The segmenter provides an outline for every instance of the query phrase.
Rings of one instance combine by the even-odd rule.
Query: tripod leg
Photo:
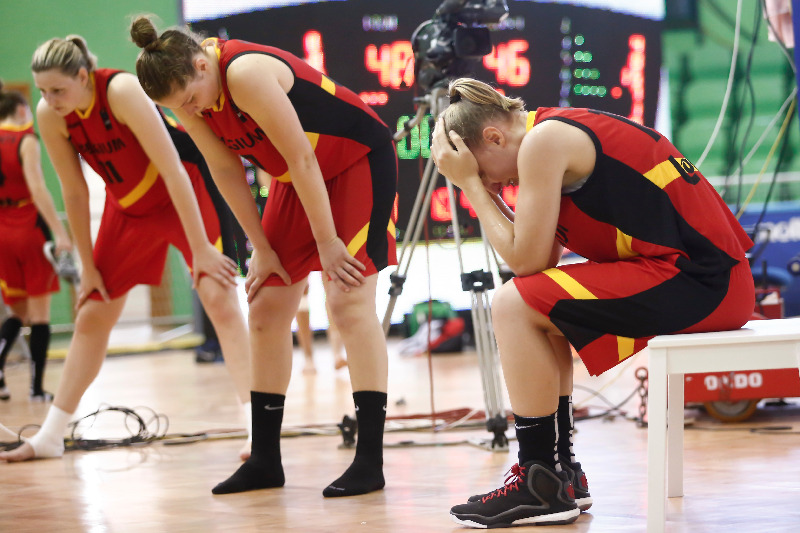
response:
[[[430,204],[433,191],[438,177],[433,160],[429,159],[425,168],[409,222],[398,259],[398,267],[393,276],[392,286],[390,290],[390,298],[382,324],[384,334],[387,335],[391,324],[391,317],[398,297],[402,292],[402,286],[405,281],[415,249],[419,239]]]

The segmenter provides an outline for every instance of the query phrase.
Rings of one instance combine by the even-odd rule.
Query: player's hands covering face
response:
[[[470,180],[476,180],[480,181],[478,164],[474,156],[467,147],[462,138],[456,133],[452,131],[447,132],[444,121],[441,117],[437,122],[434,130],[431,149],[431,155],[438,168],[439,172],[455,185],[463,189]]]

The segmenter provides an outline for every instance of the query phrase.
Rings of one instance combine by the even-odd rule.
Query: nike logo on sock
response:
[[[515,425],[515,429],[519,430],[533,428],[538,426],[538,424],[536,424],[520,426],[516,424]]]
[[[265,410],[271,411],[274,410],[279,410],[283,409],[283,406],[271,406],[268,404],[264,406]]]
[[[329,485],[328,488],[334,490],[344,491],[345,489],[346,488],[341,488],[333,486],[334,485]]]

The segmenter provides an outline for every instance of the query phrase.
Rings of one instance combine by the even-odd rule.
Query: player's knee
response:
[[[519,293],[515,284],[511,281],[509,281],[496,290],[491,304],[492,316],[493,321],[496,325],[508,322],[510,318],[518,317],[520,312],[525,310],[527,306]]]

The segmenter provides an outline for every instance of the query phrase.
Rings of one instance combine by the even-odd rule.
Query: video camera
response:
[[[419,25],[412,35],[411,40],[415,58],[415,78],[419,87],[427,91],[449,76],[458,75],[464,60],[477,59],[491,52],[492,46],[489,29],[486,24],[500,23],[508,14],[507,0],[444,0],[437,9],[432,19],[426,21]]]

